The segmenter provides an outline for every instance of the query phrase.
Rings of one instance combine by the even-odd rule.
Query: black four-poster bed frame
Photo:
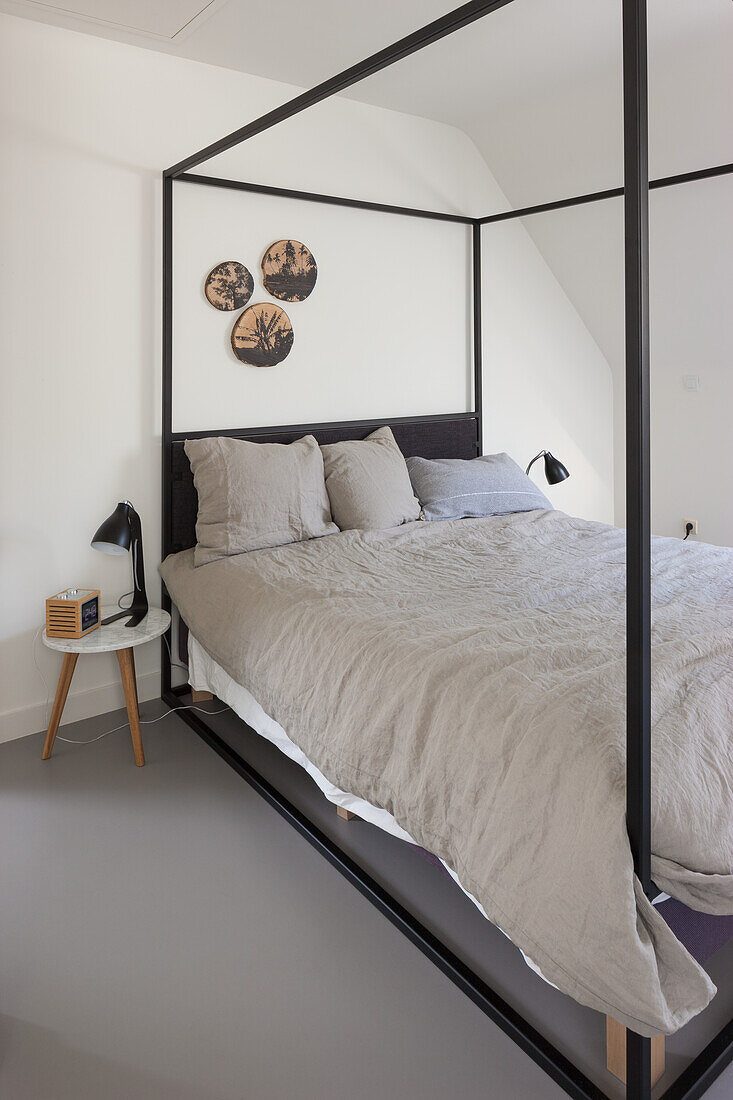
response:
[[[379,424],[390,423],[398,437],[414,442],[413,454],[450,455],[449,439],[459,440],[458,452],[464,456],[482,451],[481,263],[481,227],[498,222],[617,197],[624,198],[625,244],[627,607],[627,825],[636,874],[649,898],[656,893],[651,877],[651,589],[648,191],[733,173],[730,163],[648,181],[647,59],[647,0],[621,0],[623,27],[624,186],[477,218],[191,174],[191,169],[352,86],[383,69],[509,4],[513,0],[473,0],[177,163],[163,174],[162,557],[189,544],[195,497],[181,458],[183,441],[190,436],[227,435],[251,439],[288,441],[311,431],[322,441],[360,437]],[[368,421],[177,433],[172,431],[173,334],[173,184],[177,181],[398,215],[451,222],[470,227],[472,260],[472,338],[474,407],[472,412]],[[200,714],[184,709],[179,715],[511,1038],[571,1096],[584,1100],[602,1100],[607,1095],[412,915],[345,852],[219,736]],[[660,1100],[696,1100],[733,1058],[733,1021],[729,1021],[667,1090]],[[627,1100],[650,1100],[651,1040],[628,1031],[627,1038]],[[187,687],[171,685],[171,652],[162,644],[161,695],[167,705],[176,706]],[[170,609],[170,596],[163,588],[163,605]]]

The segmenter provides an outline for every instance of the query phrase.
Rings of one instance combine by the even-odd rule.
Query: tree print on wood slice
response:
[[[281,307],[271,303],[258,303],[246,308],[234,325],[231,337],[232,348],[237,358],[243,363],[259,367],[275,366],[286,358],[293,346],[294,334],[289,317]]]
[[[236,261],[224,261],[213,268],[207,277],[205,285],[205,295],[212,306],[223,311],[231,311],[245,307],[252,296],[254,286],[253,277],[249,270],[242,264]]]
[[[304,301],[311,293],[317,280],[317,267],[315,259],[309,249],[303,243],[293,240],[281,240],[274,243],[266,251],[261,264],[265,289],[274,297],[289,302]]]

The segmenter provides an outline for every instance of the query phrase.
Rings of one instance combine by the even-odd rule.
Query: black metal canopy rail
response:
[[[624,186],[479,217],[398,206],[192,174],[190,170],[505,6],[514,0],[472,0],[163,171],[162,554],[170,552],[171,500],[173,309],[173,182],[178,181],[358,209],[456,223],[471,227],[474,412],[481,433],[482,383],[481,342],[481,235],[483,226],[551,211],[620,197],[624,199],[625,247],[627,577],[627,824],[635,871],[646,893],[651,895],[651,596],[648,191],[733,174],[733,162],[648,181],[647,56],[647,0],[620,0],[623,20]],[[573,1098],[603,1100],[604,1094],[558,1050],[454,955],[330,839],[220,738],[201,716],[184,710],[179,715],[347,878]],[[733,1058],[733,1024],[730,1020],[659,1100],[697,1100]],[[627,1046],[627,1100],[650,1100],[651,1041],[629,1031]],[[171,686],[171,657],[162,643],[162,698],[171,706],[178,704],[179,692]],[[163,589],[163,605],[170,608],[170,597]]]

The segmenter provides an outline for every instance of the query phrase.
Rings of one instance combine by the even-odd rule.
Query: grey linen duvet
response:
[[[674,1031],[706,1006],[716,989],[647,900],[635,880],[625,825],[625,532],[549,511],[413,526],[393,538],[354,531],[193,567],[193,550],[169,557],[160,569],[168,589],[199,642],[227,673],[247,688],[332,783],[388,810],[418,843],[445,860],[487,913],[563,992],[645,1034]],[[658,886],[693,908],[713,914],[733,913],[733,550],[656,538],[653,571],[653,875]]]

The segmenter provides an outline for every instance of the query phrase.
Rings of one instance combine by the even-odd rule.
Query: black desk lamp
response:
[[[113,513],[101,524],[90,543],[93,548],[102,552],[114,555],[121,555],[131,551],[134,588],[132,604],[120,612],[102,620],[103,626],[130,614],[126,627],[136,627],[148,612],[148,602],[145,589],[141,523],[139,515],[129,501],[119,502]]]
[[[563,464],[558,460],[548,451],[542,450],[533,458],[527,467],[525,471],[528,475],[532,466],[539,458],[544,458],[545,474],[547,482],[551,485],[558,484],[570,476],[569,472]]]

